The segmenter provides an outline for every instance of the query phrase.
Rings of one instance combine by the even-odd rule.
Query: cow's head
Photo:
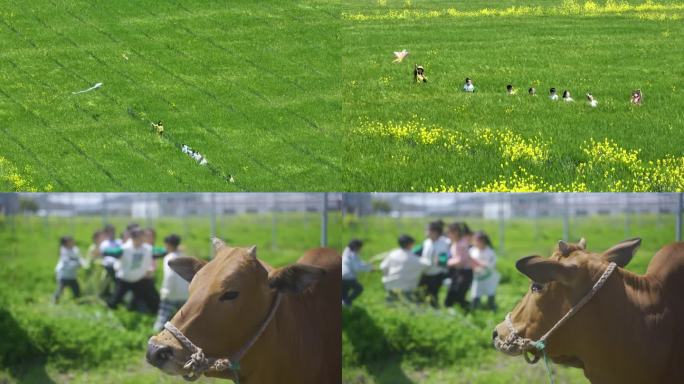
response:
[[[537,340],[547,332],[576,304],[591,290],[594,284],[604,272],[610,262],[614,262],[620,267],[627,266],[641,243],[639,237],[621,242],[602,253],[593,253],[586,250],[586,242],[583,238],[576,244],[570,244],[564,241],[559,242],[554,252],[550,257],[528,256],[517,261],[516,268],[531,280],[530,288],[521,301],[511,312],[511,321],[518,335],[522,338]],[[565,356],[561,348],[582,333],[573,331],[571,320],[560,327],[551,337],[547,350],[550,355]],[[503,322],[497,325],[493,333],[494,346],[500,351],[510,355],[519,355],[523,353],[519,344],[507,342],[511,332],[507,323]],[[572,361],[566,362],[572,366]]]
[[[184,279],[190,282],[188,300],[170,321],[208,357],[225,358],[242,348],[249,339],[253,337],[267,317],[277,293],[288,294],[300,294],[321,278],[325,271],[319,268],[300,264],[295,264],[273,270],[256,258],[256,248],[231,248],[218,239],[213,239],[217,257],[208,262],[188,257],[179,258],[169,262],[169,266]],[[192,354],[168,330],[164,330],[149,339],[147,361],[166,373],[174,375],[183,375],[186,379],[194,378],[192,373],[183,367]],[[208,375],[231,375],[230,371],[224,374],[207,371]]]

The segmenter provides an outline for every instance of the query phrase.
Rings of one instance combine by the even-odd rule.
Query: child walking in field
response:
[[[77,273],[81,265],[81,260],[79,248],[75,246],[74,239],[70,236],[62,236],[60,240],[59,260],[55,269],[58,287],[53,296],[53,302],[57,303],[65,287],[69,287],[72,291],[74,299],[80,297],[80,288],[77,279]]]
[[[164,239],[165,247],[167,253],[163,260],[163,269],[164,275],[161,290],[161,302],[159,308],[157,319],[154,326],[155,333],[160,331],[166,322],[170,320],[174,315],[183,305],[188,298],[188,289],[189,283],[169,267],[169,262],[183,256],[179,249],[179,245],[182,239],[177,235],[173,234],[168,236]]]
[[[346,306],[351,306],[353,302],[363,291],[363,286],[358,282],[357,275],[360,272],[366,272],[372,270],[372,265],[364,262],[360,258],[359,253],[363,246],[363,242],[358,239],[352,239],[344,250],[342,256],[342,304]]]
[[[487,297],[487,308],[493,311],[497,309],[495,298],[496,290],[500,279],[500,275],[496,269],[496,255],[493,249],[489,236],[483,232],[476,232],[473,237],[473,246],[470,250],[470,254],[474,267],[474,279],[471,290],[472,292],[472,309],[476,309],[480,307],[481,298]]]
[[[465,85],[464,83],[463,90],[464,92],[473,93],[475,90],[475,88],[470,78],[466,78],[465,81]]]

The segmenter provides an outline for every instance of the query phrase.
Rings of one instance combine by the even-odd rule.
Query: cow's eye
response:
[[[228,291],[221,295],[220,300],[223,301],[231,300],[235,299],[239,296],[239,292],[235,291]]]
[[[537,283],[532,283],[531,287],[531,291],[535,293],[539,293],[542,291],[543,287],[541,284]]]

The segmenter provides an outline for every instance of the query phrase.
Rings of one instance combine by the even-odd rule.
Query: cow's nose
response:
[[[159,368],[162,365],[172,356],[173,352],[171,347],[167,346],[158,345],[150,342],[147,349],[146,358],[149,363]]]
[[[495,340],[497,339],[498,335],[498,331],[495,329],[492,334],[492,339]]]

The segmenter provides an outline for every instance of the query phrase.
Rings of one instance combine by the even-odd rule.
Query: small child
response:
[[[630,100],[631,103],[637,105],[641,105],[642,101],[642,94],[640,89],[638,89],[633,92]]]
[[[568,90],[564,90],[563,95],[563,101],[568,102],[574,102],[574,101],[571,96],[569,91]]]
[[[380,268],[383,273],[382,281],[387,292],[387,296],[386,301],[389,303],[394,302],[403,297],[411,301],[416,301],[415,295],[419,280],[423,272],[430,264],[417,257],[412,253],[412,249],[415,244],[415,240],[410,235],[403,235],[398,239],[399,246],[400,247],[390,252],[380,265]]]
[[[79,248],[75,246],[74,239],[70,236],[64,236],[60,238],[60,248],[59,261],[55,269],[58,286],[56,291],[53,296],[53,303],[57,303],[65,287],[68,286],[72,291],[74,299],[80,297],[80,288],[77,279],[77,274],[78,270],[81,266],[81,260]]]
[[[357,273],[362,272],[366,272],[372,270],[372,265],[364,262],[360,258],[359,253],[363,246],[363,242],[358,239],[352,239],[344,250],[342,256],[342,303],[346,306],[351,306],[353,301],[363,292],[363,286],[357,281]]]
[[[181,239],[177,234],[171,234],[164,239],[165,247],[167,253],[163,260],[163,268],[164,276],[160,292],[161,298],[157,319],[154,325],[154,331],[157,332],[163,329],[165,323],[171,319],[174,315],[184,304],[187,300],[189,295],[188,289],[189,283],[174,271],[168,265],[170,261],[183,256],[181,252],[178,250]]]
[[[534,87],[530,87],[528,91],[528,94],[531,96],[536,96],[536,88]]]
[[[427,77],[425,76],[424,69],[423,67],[416,64],[415,66],[414,64],[414,81],[419,84],[422,83],[427,83]]]
[[[550,90],[549,97],[549,99],[553,101],[557,101],[559,98],[559,96],[557,94],[556,88],[552,87]]]
[[[500,276],[496,269],[496,255],[492,248],[492,245],[489,236],[483,232],[476,232],[473,237],[473,246],[470,250],[471,259],[474,266],[474,280],[471,287],[472,293],[472,308],[477,309],[480,305],[481,298],[486,296],[488,301],[487,304],[488,309],[495,311],[497,308],[495,301],[495,296],[497,287],[500,280]]]
[[[512,84],[508,84],[506,88],[507,90],[507,94],[510,95],[514,95],[518,92],[513,88]]]
[[[598,102],[593,96],[591,93],[587,93],[587,100],[590,106],[595,108],[596,107],[598,106]]]
[[[467,92],[471,93],[475,91],[475,88],[470,78],[466,78],[465,81],[463,88],[464,91]]]

